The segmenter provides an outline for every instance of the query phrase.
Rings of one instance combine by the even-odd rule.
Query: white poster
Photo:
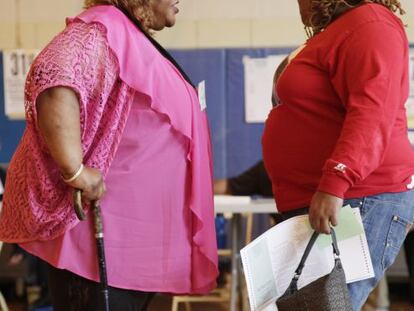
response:
[[[244,57],[243,61],[244,65],[245,83],[245,118],[247,123],[260,123],[265,121],[272,106],[271,99],[273,84],[273,77],[276,70],[279,65],[287,55],[273,55],[265,58],[256,58]]]
[[[7,50],[3,51],[3,64],[5,107],[5,114],[11,119],[24,119],[24,90],[25,80],[29,69],[32,62],[39,51],[37,50],[20,50]]]
[[[414,50],[410,50],[409,63],[409,73],[410,87],[410,91],[408,100],[406,104],[407,115],[408,121],[408,125],[410,128],[414,128]]]

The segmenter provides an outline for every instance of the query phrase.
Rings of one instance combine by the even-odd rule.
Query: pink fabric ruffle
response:
[[[78,18],[87,23],[98,22],[106,26],[108,42],[117,57],[119,62],[121,79],[134,89],[151,97],[151,106],[154,110],[167,116],[172,126],[189,140],[191,148],[188,158],[191,162],[192,176],[192,198],[190,204],[190,208],[194,215],[193,224],[193,239],[192,270],[197,272],[193,274],[193,291],[202,293],[208,291],[214,286],[217,273],[217,252],[214,222],[214,218],[212,186],[212,173],[210,140],[206,113],[200,110],[199,100],[195,91],[185,80],[176,69],[178,75],[186,85],[193,103],[192,108],[178,105],[166,105],[172,100],[169,96],[168,90],[161,90],[162,86],[158,82],[157,78],[163,76],[163,72],[166,65],[173,66],[164,58],[157,57],[154,53],[159,53],[144,35],[126,18],[122,12],[111,6],[98,6],[81,14]],[[145,75],[137,74],[144,71]],[[132,63],[135,70],[131,70]]]

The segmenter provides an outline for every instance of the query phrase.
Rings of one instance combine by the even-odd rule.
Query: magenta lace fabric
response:
[[[105,26],[96,23],[73,22],[48,45],[35,60],[28,75],[25,88],[25,102],[27,126],[17,150],[11,161],[7,186],[10,190],[6,191],[0,219],[0,240],[8,242],[21,242],[53,239],[75,225],[78,221],[72,207],[72,191],[61,179],[59,170],[47,150],[36,128],[36,99],[41,92],[54,86],[64,86],[76,91],[81,105],[81,118],[82,142],[85,165],[99,169],[105,175],[113,158],[122,135],[128,115],[134,90],[119,79],[119,68],[117,59],[109,47],[105,35]]]

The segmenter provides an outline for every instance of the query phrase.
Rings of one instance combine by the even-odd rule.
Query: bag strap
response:
[[[294,274],[293,280],[298,280],[301,274],[311,250],[315,243],[320,233],[314,232],[311,238],[308,243],[300,262],[299,265],[295,271],[295,276]],[[339,256],[340,254],[338,246],[335,232],[333,228],[331,228],[331,232],[332,244],[335,261],[339,260],[340,262]]]

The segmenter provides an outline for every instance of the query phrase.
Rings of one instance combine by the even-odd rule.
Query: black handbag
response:
[[[276,304],[279,311],[352,311],[352,306],[348,291],[344,272],[341,261],[339,257],[340,253],[337,244],[336,236],[334,231],[331,227],[331,233],[335,264],[334,267],[330,273],[314,281],[298,290],[297,285],[300,276],[304,267],[307,258],[319,234],[314,232],[306,248],[302,258],[293,278],[288,288],[284,294],[276,300]]]

